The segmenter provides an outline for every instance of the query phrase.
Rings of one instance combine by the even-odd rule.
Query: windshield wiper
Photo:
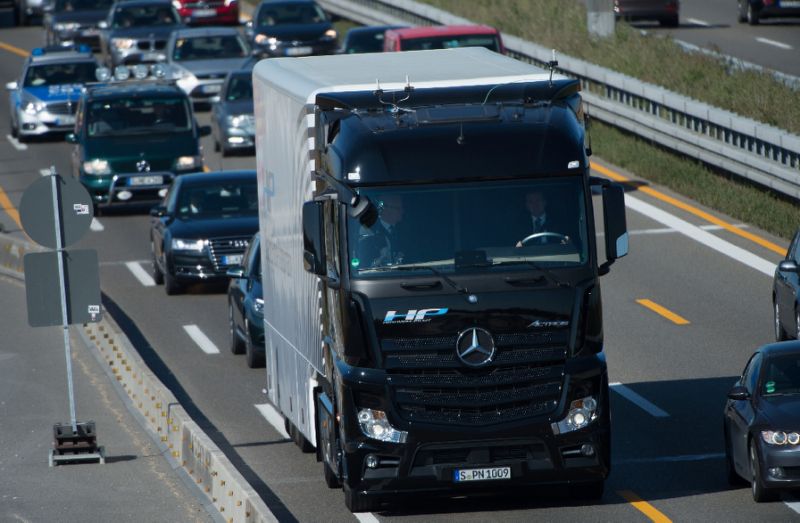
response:
[[[422,269],[424,270],[428,270],[444,281],[458,292],[468,296],[469,292],[467,288],[460,285],[445,274],[439,270],[431,266],[423,265],[415,265],[410,265],[386,266],[367,269],[371,271],[386,272],[398,270],[403,271],[410,271]]]
[[[499,261],[488,263],[484,266],[488,266],[494,267],[498,266],[527,265],[534,269],[542,272],[550,283],[558,287],[568,287],[569,285],[559,280],[557,276],[549,269],[535,262],[528,260],[507,260],[505,261]],[[478,265],[483,266],[485,265]]]

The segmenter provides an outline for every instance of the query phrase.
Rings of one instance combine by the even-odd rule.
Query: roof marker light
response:
[[[106,82],[110,80],[111,76],[111,72],[109,68],[105,67],[100,67],[96,69],[95,74],[96,79],[100,82]]]
[[[124,81],[129,79],[131,74],[129,68],[125,66],[117,66],[114,71],[114,76],[115,80],[120,81]]]

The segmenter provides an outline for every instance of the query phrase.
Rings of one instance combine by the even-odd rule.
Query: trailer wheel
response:
[[[378,510],[381,504],[381,499],[376,496],[369,496],[357,491],[354,491],[345,485],[344,488],[345,503],[348,509],[353,513],[368,512],[372,512]]]

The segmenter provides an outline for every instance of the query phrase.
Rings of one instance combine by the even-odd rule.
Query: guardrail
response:
[[[800,199],[800,136],[675,93],[659,87],[570,56],[558,55],[559,70],[562,74],[580,79],[587,110],[592,117],[621,128],[673,150],[796,199]],[[325,10],[356,22],[368,25],[393,24],[435,25],[440,24],[469,24],[474,22],[412,0],[317,0]],[[552,49],[503,33],[508,55],[520,60],[543,67],[552,58]]]

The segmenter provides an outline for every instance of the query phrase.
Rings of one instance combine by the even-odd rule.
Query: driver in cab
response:
[[[537,245],[554,244],[567,244],[570,240],[569,236],[562,233],[552,217],[547,212],[548,202],[544,192],[537,190],[531,190],[525,194],[525,206],[527,213],[519,234],[520,239],[516,243],[517,248]]]
[[[404,208],[402,196],[390,194],[382,197],[378,202],[378,208],[379,216],[377,221],[369,228],[362,227],[359,243],[359,257],[363,260],[366,267],[374,267],[399,264],[403,263],[405,249],[403,243],[407,235],[403,234],[403,226]]]

